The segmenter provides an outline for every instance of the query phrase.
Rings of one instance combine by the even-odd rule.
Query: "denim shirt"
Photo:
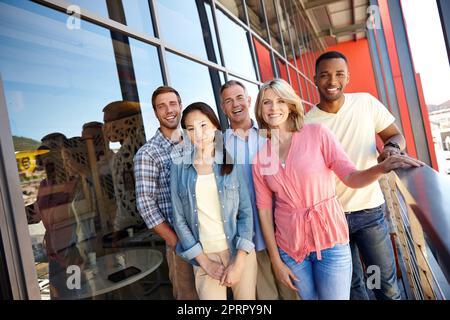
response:
[[[233,129],[227,129],[224,135],[226,150],[232,156],[236,163],[243,164],[246,175],[246,180],[249,192],[253,210],[253,214],[254,236],[253,241],[255,245],[255,251],[261,251],[267,248],[266,247],[260,224],[258,210],[256,204],[256,196],[253,179],[252,168],[252,159],[259,150],[266,142],[267,139],[259,135],[259,131],[256,123],[252,119],[252,126],[248,132],[248,139],[242,139]]]
[[[220,172],[221,168],[220,154],[213,163],[213,170],[217,185],[221,208],[221,215],[223,222],[225,235],[231,255],[234,257],[239,249],[243,250],[249,253],[254,249],[254,245],[252,241],[253,235],[253,217],[252,206],[245,178],[245,172],[241,165],[234,165],[233,170],[230,174],[222,176]],[[199,266],[195,258],[204,251],[199,240],[198,214],[197,210],[196,191],[197,172],[191,161],[186,161],[185,157],[184,162],[174,161],[171,168],[171,195],[173,210],[173,224],[179,240],[176,247],[176,253],[182,258],[197,266]],[[194,150],[189,158],[193,159]]]

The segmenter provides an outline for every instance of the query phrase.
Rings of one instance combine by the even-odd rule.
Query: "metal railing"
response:
[[[406,298],[412,300],[447,300],[450,296],[450,179],[438,173],[429,167],[424,167],[406,170],[399,170],[386,176],[380,181],[386,200],[387,210],[397,253],[397,264],[399,268],[398,276],[403,282]]]

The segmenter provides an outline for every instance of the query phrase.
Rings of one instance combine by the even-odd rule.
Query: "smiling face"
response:
[[[194,110],[186,115],[185,121],[185,125],[188,136],[192,144],[196,147],[200,149],[204,149],[209,146],[213,145],[216,131],[218,129],[205,114],[197,110]]]
[[[349,75],[348,68],[347,64],[345,60],[340,58],[334,58],[330,59],[327,59],[320,62],[317,68],[317,73],[315,76],[315,83],[318,88],[321,97],[321,101],[328,102],[332,102],[338,100],[343,97],[344,92],[346,87],[349,82]]]
[[[245,92],[244,88],[239,85],[232,85],[222,91],[221,96],[221,107],[223,111],[226,115],[230,121],[232,125],[237,126],[244,123],[250,119],[249,110],[251,99]]]
[[[271,128],[278,128],[282,130],[287,130],[288,126],[288,121],[290,110],[289,106],[273,89],[269,88],[263,92],[262,102],[261,113],[263,119],[267,124]]]
[[[181,115],[181,105],[176,94],[171,92],[159,94],[155,99],[155,113],[161,127],[167,128],[172,130],[177,128],[180,121]]]

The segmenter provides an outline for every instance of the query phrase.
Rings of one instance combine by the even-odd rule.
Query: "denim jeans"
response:
[[[397,284],[395,258],[392,244],[390,238],[387,224],[385,220],[384,204],[375,208],[352,212],[346,215],[350,234],[350,246],[352,254],[353,268],[351,296],[351,300],[368,300],[369,298],[365,283],[365,277],[361,261],[361,257],[366,267],[378,266],[380,275],[379,288],[372,289],[378,300],[401,300],[401,295]],[[373,275],[377,274],[374,271]]]
[[[304,300],[349,300],[351,283],[352,267],[351,252],[348,244],[343,245],[338,244],[333,247],[321,251],[322,259],[318,261],[316,252],[310,253],[302,262],[298,263],[284,251],[279,248],[280,255],[282,260],[296,276],[299,281],[292,281],[298,290],[300,297]]]

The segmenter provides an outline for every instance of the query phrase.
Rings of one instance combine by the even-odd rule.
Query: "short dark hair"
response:
[[[348,65],[348,61],[345,55],[340,52],[336,51],[330,51],[324,53],[317,58],[315,66],[315,71],[317,75],[317,73],[318,67],[321,61],[322,62],[323,60],[336,59],[343,59]]]
[[[232,87],[232,86],[237,85],[243,88],[245,94],[248,95],[246,87],[240,81],[236,80],[230,80],[221,86],[220,91],[220,95],[222,94],[225,89]]]
[[[173,88],[169,86],[160,86],[153,92],[152,97],[152,105],[155,110],[155,101],[157,96],[161,94],[173,92],[177,96],[179,104],[181,104],[181,98],[178,92]]]

